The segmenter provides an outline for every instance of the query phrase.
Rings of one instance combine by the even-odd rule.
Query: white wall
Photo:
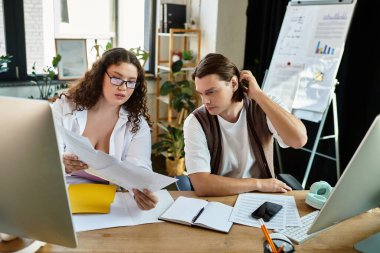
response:
[[[246,26],[247,20],[246,15],[246,11],[248,4],[248,0],[219,0],[218,11],[218,18],[216,36],[216,48],[215,52],[221,53],[227,57],[235,63],[239,69],[243,68],[244,62],[245,45],[246,33]]]
[[[139,47],[139,46],[144,47],[144,11],[145,1],[141,0],[138,1],[134,0],[123,0],[118,2],[119,6],[118,13],[119,19],[119,23],[118,32],[119,38],[118,45],[127,49]]]
[[[201,31],[202,35],[201,42],[202,43],[201,48],[201,58],[207,54],[216,52],[217,31],[218,13],[218,4],[219,0],[208,0],[204,1],[201,0],[200,9],[199,11],[200,15],[199,20],[199,24]]]
[[[60,19],[60,0],[53,0],[56,7],[54,11],[55,23],[55,38],[87,38],[108,39],[114,35],[114,31],[111,31],[112,27],[112,5],[110,1],[100,0],[67,0],[68,11],[69,15],[69,23],[62,23]]]
[[[47,66],[51,66],[53,57],[56,55],[55,44],[54,35],[54,1],[50,0],[42,0],[43,16],[42,26],[43,32],[43,47],[44,65]]]
[[[231,59],[239,68],[243,68],[244,61],[246,25],[246,11],[248,4],[248,0],[194,0],[192,8],[192,16],[197,17],[199,12],[199,22],[202,33],[202,47],[201,54],[202,57],[209,53],[220,53]]]

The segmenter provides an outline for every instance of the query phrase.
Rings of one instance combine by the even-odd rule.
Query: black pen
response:
[[[192,219],[192,223],[193,223],[197,220],[204,210],[204,207],[201,209],[200,210],[196,216]]]

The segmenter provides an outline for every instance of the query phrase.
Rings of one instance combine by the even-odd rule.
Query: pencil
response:
[[[284,245],[284,244],[278,249],[277,253],[281,253],[283,251]]]
[[[273,253],[277,253],[277,250],[273,242],[265,225],[262,219],[259,219],[260,225],[261,223],[261,228],[270,246],[271,250]]]

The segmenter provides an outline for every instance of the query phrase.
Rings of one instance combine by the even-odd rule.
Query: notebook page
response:
[[[217,202],[209,202],[207,206],[206,206],[204,210],[195,223],[195,224],[220,231],[225,232],[227,233],[230,229],[233,223],[229,220],[229,218],[233,209],[233,207]]]
[[[191,225],[193,219],[203,207],[205,207],[208,203],[206,200],[191,198],[180,196],[175,201],[160,217],[160,218],[165,220],[174,221],[184,224]]]

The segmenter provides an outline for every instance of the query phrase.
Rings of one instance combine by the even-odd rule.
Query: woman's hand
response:
[[[63,157],[63,161],[65,168],[66,173],[70,174],[71,173],[88,168],[88,165],[85,163],[79,160],[77,156],[73,154],[64,154]]]
[[[257,179],[257,190],[261,192],[281,192],[285,193],[292,190],[290,187],[283,182],[279,180],[272,178],[268,178],[270,179]]]
[[[144,189],[142,193],[139,189],[133,189],[134,197],[135,200],[139,208],[143,210],[149,210],[154,208],[158,202],[158,197],[152,192],[147,189]]]
[[[244,87],[248,97],[253,100],[258,96],[258,93],[262,93],[262,91],[251,71],[246,70],[242,70],[240,73],[240,82],[245,82],[248,86],[249,87]]]

